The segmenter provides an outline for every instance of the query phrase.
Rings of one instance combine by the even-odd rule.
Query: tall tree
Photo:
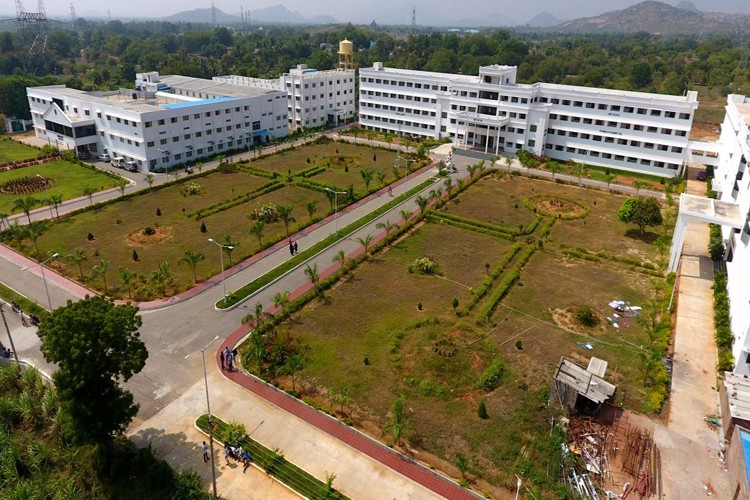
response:
[[[67,436],[74,441],[108,443],[116,436],[122,434],[138,411],[138,405],[134,404],[132,395],[119,385],[141,371],[148,356],[146,346],[140,338],[138,330],[142,323],[136,307],[128,305],[116,306],[113,302],[99,296],[87,297],[75,303],[68,301],[67,305],[56,309],[39,327],[38,334],[41,340],[41,350],[47,362],[55,363],[58,368],[52,377],[58,390],[64,417],[62,427]]]
[[[30,218],[30,211],[32,210],[39,204],[39,200],[31,196],[26,196],[28,197],[15,199],[12,206],[12,211],[16,211],[21,210],[27,216],[29,225],[32,222]]]
[[[308,201],[305,206],[308,213],[309,219],[312,220],[314,214],[317,208],[317,203],[314,201]]]
[[[289,234],[289,223],[296,220],[292,217],[293,207],[292,205],[282,205],[277,207],[277,210],[280,220],[284,223],[286,236],[290,235]]]
[[[426,208],[429,203],[429,199],[424,197],[420,195],[418,195],[415,199],[415,201],[419,208],[421,213],[423,214],[425,212]]]
[[[259,249],[262,249],[262,240],[265,227],[265,222],[262,220],[257,220],[254,225],[249,228],[249,233],[257,237],[259,245]]]
[[[118,272],[122,285],[126,287],[128,292],[128,296],[132,301],[132,282],[136,277],[136,273],[122,266],[118,266]]]
[[[281,309],[282,315],[285,311],[286,303],[287,305],[289,299],[290,293],[288,290],[283,292],[277,292],[272,298],[273,303],[276,307]]]
[[[97,193],[96,192],[96,189],[92,187],[86,187],[83,191],[83,195],[88,197],[91,205],[93,205],[93,194]]]
[[[311,267],[310,264],[306,264],[304,271],[305,276],[310,280],[313,285],[316,294],[320,292],[318,287],[320,278],[317,264],[313,264]]]
[[[53,195],[50,197],[50,201],[53,206],[55,210],[57,220],[58,218],[59,220],[59,206],[62,204],[63,200],[61,195]]]
[[[364,253],[365,257],[366,257],[369,251],[369,247],[373,239],[373,238],[372,234],[367,234],[366,236],[358,238],[355,240],[358,242],[362,245],[364,249]]]
[[[637,225],[641,235],[645,235],[645,228],[649,226],[655,226],[660,225],[663,221],[659,202],[653,198],[647,198],[639,197],[637,198],[630,198],[624,201],[618,212],[618,217],[620,221]]]
[[[78,266],[81,282],[84,278],[82,267],[82,263],[88,260],[88,256],[87,256],[85,251],[77,248],[74,252],[65,256],[65,260],[70,263],[74,263]]]
[[[388,244],[390,236],[390,232],[396,228],[396,226],[392,223],[390,221],[386,220],[385,222],[381,222],[376,224],[376,228],[385,230],[386,234],[386,244]]]
[[[232,253],[239,243],[238,241],[234,241],[230,235],[226,234],[223,241],[222,246],[223,251],[227,254],[229,261],[230,268],[233,265],[232,260]]]
[[[102,278],[105,296],[108,293],[107,288],[107,281],[106,277],[109,265],[110,265],[110,260],[102,260],[92,268],[92,273],[94,276],[98,276]]]

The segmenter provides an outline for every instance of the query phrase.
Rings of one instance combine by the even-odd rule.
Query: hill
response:
[[[164,18],[163,20],[176,23],[180,22],[189,23],[211,23],[212,17],[212,12],[211,8],[200,8],[192,10],[179,12]],[[216,22],[219,24],[231,24],[238,23],[242,20],[240,17],[224,13],[224,12],[217,8],[215,9],[216,17]]]
[[[527,26],[532,27],[549,27],[558,25],[562,23],[563,21],[547,11],[543,11],[530,19],[526,24]]]
[[[307,18],[298,12],[290,10],[282,4],[278,4],[273,6],[247,12],[247,17],[251,23],[276,24],[332,24],[337,22],[333,17],[326,15],[317,15],[311,18]],[[174,22],[197,23],[210,23],[212,15],[210,8],[203,8],[186,11],[182,11],[164,18],[165,21]],[[227,14],[216,7],[216,22],[219,24],[237,24],[241,22],[240,15]]]
[[[607,12],[598,16],[571,20],[554,27],[554,31],[590,33],[631,33],[644,31],[649,33],[671,35],[680,34],[724,33],[735,32],[744,23],[750,23],[750,16],[733,14],[704,12],[697,11],[691,2],[682,2],[678,8],[663,2],[649,0],[634,5],[622,10]]]

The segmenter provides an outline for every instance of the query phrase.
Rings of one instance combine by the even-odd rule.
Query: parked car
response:
[[[103,162],[111,162],[111,158],[112,159],[110,155],[105,153],[103,153],[98,156],[98,159]]]
[[[137,172],[138,170],[138,166],[136,162],[134,161],[127,161],[126,164],[125,168],[130,171],[133,172]]]
[[[707,177],[707,174],[705,170],[702,170],[698,172],[697,176],[697,180],[702,181],[706,181]]]
[[[86,160],[90,157],[89,153],[85,151],[82,151],[78,153],[78,158],[82,160]]]

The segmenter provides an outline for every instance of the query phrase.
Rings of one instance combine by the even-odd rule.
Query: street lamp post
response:
[[[210,404],[205,357],[205,350],[220,337],[217,335],[199,351],[186,355],[184,359],[187,359],[198,352],[202,353],[201,354],[203,366],[205,388],[207,405],[208,419],[209,441],[211,460],[212,481],[213,491],[213,498],[218,499],[217,491],[215,465],[213,441],[213,428],[211,416]]]
[[[227,295],[226,289],[224,272],[223,255],[223,249],[233,250],[234,247],[231,245],[223,245],[217,242],[211,238],[208,238],[208,241],[218,246],[220,253],[221,273],[223,289],[224,296],[224,300],[226,301]]]
[[[55,252],[54,254],[45,260],[39,263],[41,270],[43,280],[47,298],[48,300],[49,311],[52,312],[53,310],[52,304],[45,273],[44,268],[45,270],[44,264],[50,260],[59,257],[59,253]],[[25,266],[20,269],[23,271],[27,270],[30,266]]]
[[[17,366],[19,365],[19,362],[15,346],[13,340],[6,318],[3,306],[5,305],[0,301],[0,314],[2,318],[10,343],[11,347]]]
[[[335,233],[338,234],[338,203],[337,198],[338,194],[342,194],[346,196],[347,192],[342,192],[333,190],[329,188],[325,188],[325,192],[326,191],[333,194],[334,196],[334,208],[335,212],[334,216],[335,224]]]

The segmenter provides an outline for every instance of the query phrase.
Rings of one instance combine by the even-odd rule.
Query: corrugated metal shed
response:
[[[601,377],[576,364],[563,356],[558,365],[553,378],[554,382],[565,386],[575,391],[577,394],[597,403],[602,403],[608,399],[614,394],[616,387],[605,380]]]

